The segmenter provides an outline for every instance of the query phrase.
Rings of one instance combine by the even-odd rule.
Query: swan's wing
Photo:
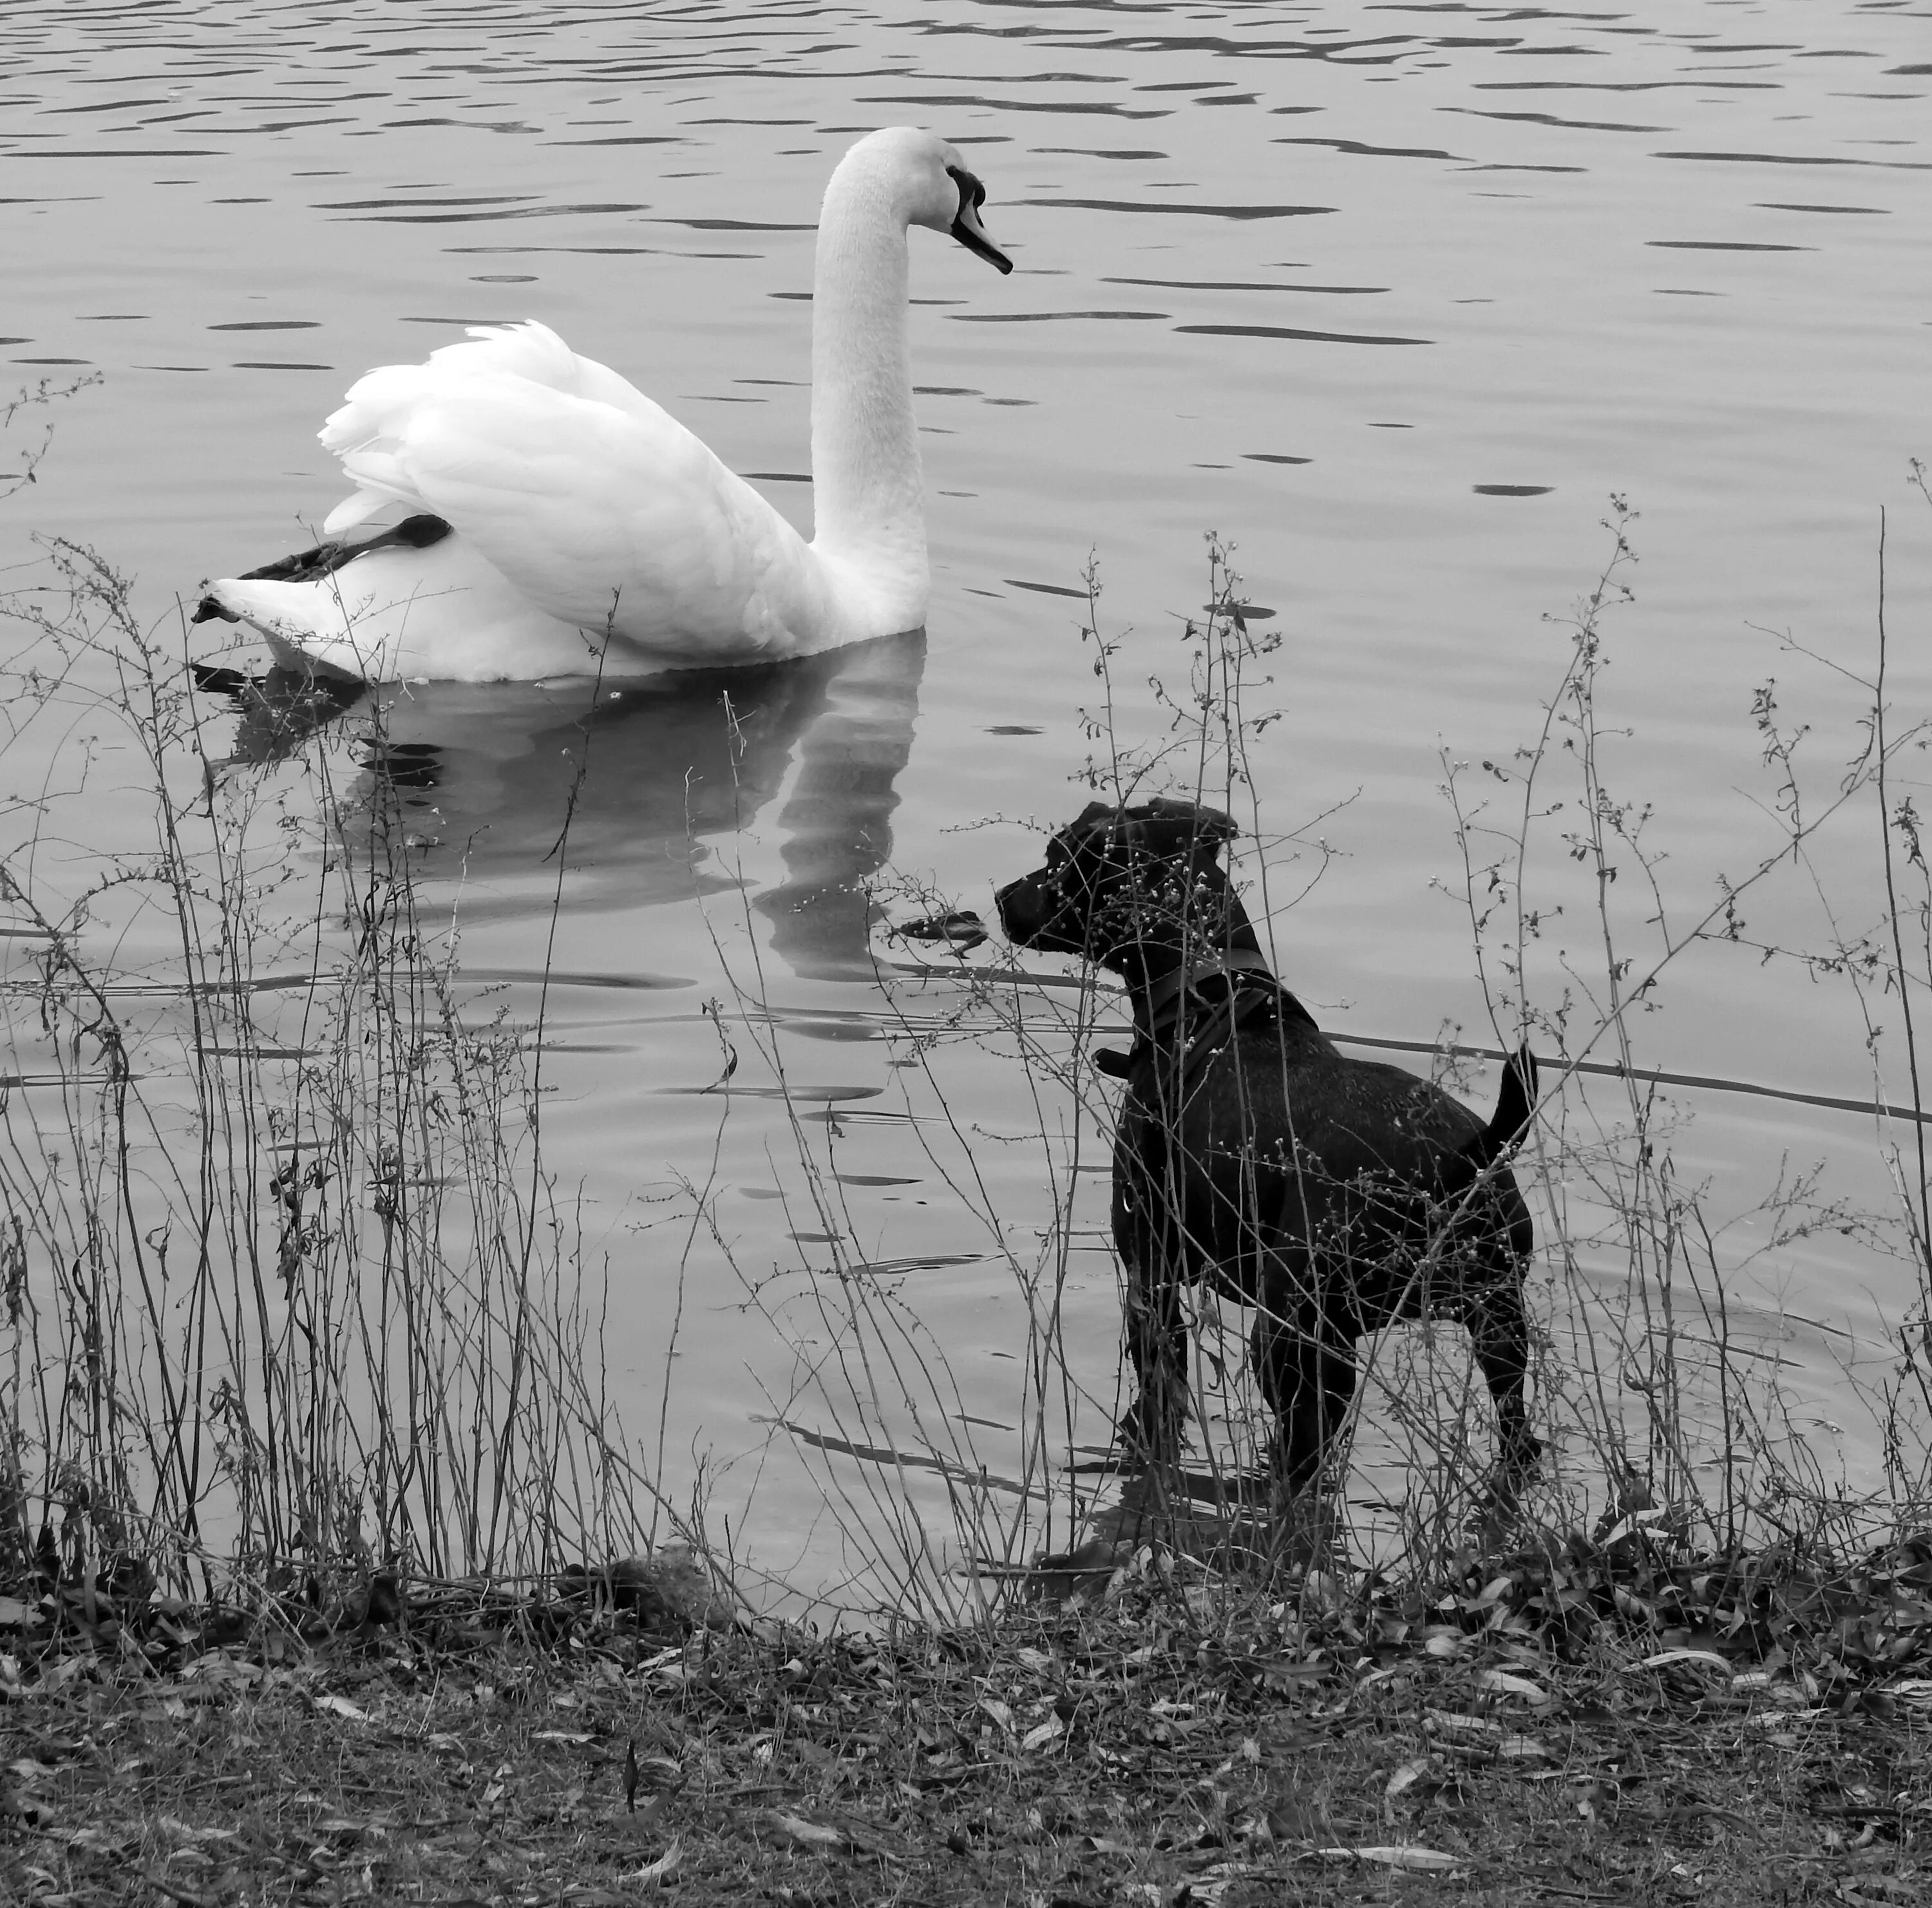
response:
[[[809,556],[796,531],[687,430],[661,412],[655,419],[514,380],[487,380],[416,406],[392,458],[430,509],[452,523],[531,600],[560,619],[670,650],[699,650],[722,641],[739,650],[789,650],[816,628]]]
[[[601,642],[536,607],[464,539],[452,534],[424,548],[386,543],[298,581],[273,576],[221,579],[207,586],[214,612],[246,621],[262,634],[277,662],[286,668],[370,682],[427,678],[479,682],[599,674]],[[614,643],[602,656],[601,673],[608,678],[656,673],[664,665]]]
[[[622,376],[598,362],[578,356],[546,326],[533,321],[515,326],[470,327],[467,340],[436,349],[425,363],[378,368],[359,379],[318,434],[324,446],[345,459],[356,452],[365,485],[330,512],[323,525],[324,536],[335,537],[396,502],[424,509],[426,502],[411,488],[405,470],[381,462],[381,451],[401,436],[414,406],[464,380],[498,377],[514,379],[627,410],[634,403],[652,413],[658,409]]]
[[[553,617],[673,653],[702,656],[724,644],[737,652],[788,653],[822,643],[836,618],[818,561],[786,520],[687,429],[607,368],[577,356],[543,326],[526,326],[440,350],[423,366],[383,368],[360,380],[322,434],[361,491],[328,524],[330,530],[392,500],[445,517],[518,590]]]

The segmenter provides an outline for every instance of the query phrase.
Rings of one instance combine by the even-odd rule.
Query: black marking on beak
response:
[[[1010,274],[1013,268],[1012,260],[992,242],[980,220],[979,211],[986,196],[984,186],[974,175],[958,166],[949,166],[946,170],[959,188],[960,202],[958,214],[950,229],[952,236],[970,250],[992,263],[1002,274]]]

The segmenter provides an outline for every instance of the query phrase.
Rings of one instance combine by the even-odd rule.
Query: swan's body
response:
[[[600,673],[606,677],[802,655],[922,626],[928,589],[922,476],[913,416],[906,334],[907,229],[916,223],[948,232],[1006,271],[1011,268],[978,224],[983,191],[953,148],[923,131],[899,128],[868,135],[850,149],[827,185],[820,222],[814,287],[812,430],[816,535],[809,543],[693,434],[614,371],[576,354],[542,324],[482,328],[417,365],[383,367],[361,378],[320,434],[358,488],[325,520],[332,539],[400,505],[411,514],[401,526],[209,584],[200,614],[247,621],[262,633],[280,663],[373,680],[416,678],[480,681]]]

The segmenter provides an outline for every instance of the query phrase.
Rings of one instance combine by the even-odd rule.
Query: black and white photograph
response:
[[[1033,1908],[1390,1903],[1906,1906],[1932,1898],[1932,19],[1926,0],[1644,0],[1623,10],[1359,0],[0,0],[0,1900],[24,1905],[1000,1904]]]

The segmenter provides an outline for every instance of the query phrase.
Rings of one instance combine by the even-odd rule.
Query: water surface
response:
[[[674,1466],[695,1444],[727,1468],[728,1502],[764,1464],[752,1519],[773,1565],[830,1582],[842,1568],[809,1486],[761,1421],[784,1410],[817,1333],[786,1349],[713,1250],[685,1253],[665,1220],[685,1184],[710,1184],[720,1234],[753,1277],[812,1265],[824,1216],[800,1213],[789,1191],[796,1129],[782,1102],[749,1091],[692,1105],[719,1070],[717,1024],[700,1010],[742,998],[761,1018],[865,1262],[887,1268],[948,1358],[975,1450],[996,1472],[1007,1461],[1024,1322],[1011,1268],[946,1174],[964,1169],[925,1072],[902,1063],[961,1010],[949,982],[881,984],[862,883],[896,872],[986,911],[990,885],[1032,864],[1036,832],[1084,800],[1094,652],[1080,638],[1084,571],[1098,564],[1118,724],[1131,739],[1166,718],[1144,686],[1173,678],[1208,586],[1208,531],[1232,541],[1245,596],[1282,644],[1255,694],[1281,716],[1256,746],[1264,830],[1318,884],[1274,926],[1285,976],[1338,1031],[1424,1043],[1454,1027],[1495,1044],[1472,948],[1445,762],[1504,770],[1534,740],[1568,653],[1563,620],[1608,560],[1612,494],[1640,512],[1635,596],[1608,623],[1606,776],[1618,798],[1655,805],[1646,838],[1673,926],[1776,849],[1753,692],[1772,677],[1823,786],[1858,745],[1875,662],[1882,509],[1900,721],[1925,708],[1930,519],[1906,482],[1927,445],[1926,9],[1896,4],[1697,4],[1611,13],[1468,6],[18,4],[0,53],[0,379],[100,379],[55,407],[57,436],[34,482],[4,506],[10,563],[31,532],[97,547],[133,584],[144,621],[170,626],[204,575],[231,573],[308,542],[343,490],[314,437],[367,367],[422,356],[470,323],[538,318],[632,376],[808,526],[812,221],[844,146],[880,124],[915,122],[956,142],[986,181],[988,228],[1018,263],[999,280],[963,250],[913,234],[916,374],[936,586],[924,640],[605,700],[590,720],[589,770],[562,863],[552,855],[586,702],[561,688],[428,687],[394,698],[393,740],[436,763],[420,794],[421,871],[441,904],[459,904],[464,963],[532,1019],[546,964],[554,1168],[583,1189],[592,1256],[608,1257],[614,1363],[628,1406],[652,1419],[669,1370]],[[1694,949],[1633,1028],[1638,1058],[1672,1072],[1865,1100],[1865,1026],[1844,989],[1746,946]],[[1870,1473],[1854,1388],[1912,1288],[1840,1233],[1776,1244],[1748,1269],[1786,1378],[1828,1466]],[[1752,1206],[1782,1163],[1828,1160],[1850,1197],[1886,1196],[1870,1125],[1850,1114],[1684,1090],[1676,1145],[1726,1211]],[[984,1198],[1030,1263],[1052,1208],[1038,1132],[1044,1111],[998,1041],[966,1030],[934,1052]],[[1103,1438],[1118,1326],[1097,1200],[1073,1215],[1082,1246],[1068,1316]],[[1544,1002],[1600,968],[1588,895],[1565,875],[1564,821],[1545,823],[1538,877],[1571,911],[1545,933],[1535,985]],[[41,879],[85,880],[89,849],[138,834],[126,779],[98,775],[44,845]],[[1830,938],[1801,868],[1744,909],[1748,940],[1816,949]],[[1840,922],[1877,916],[1870,828],[1821,838],[1820,866]],[[44,726],[8,751],[10,795],[50,772]],[[165,955],[140,926],[99,953],[146,972]],[[678,1265],[689,1274],[675,1360],[664,1342]]]

